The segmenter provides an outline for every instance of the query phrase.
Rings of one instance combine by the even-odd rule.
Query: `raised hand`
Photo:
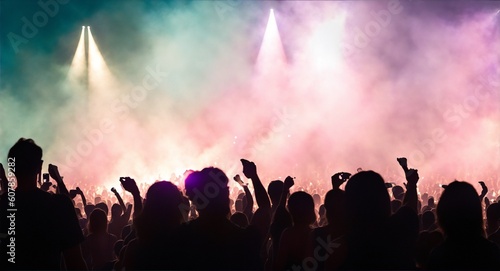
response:
[[[483,199],[486,195],[488,192],[488,188],[484,182],[483,181],[479,181],[480,186],[481,184],[482,190],[480,195],[480,199],[483,200]]]
[[[129,177],[120,177],[120,181],[124,189],[129,192],[133,194],[136,193],[140,192],[139,191],[138,187],[134,179],[133,179]]]
[[[247,160],[245,159],[240,159],[241,162],[243,167],[243,172],[246,177],[251,179],[257,175],[257,169],[255,163]]]
[[[267,192],[262,183],[257,173],[257,169],[255,163],[244,159],[240,159],[243,167],[243,172],[245,176],[251,180],[254,189],[256,201],[259,208],[261,208],[270,214],[271,208],[271,204]]]
[[[342,184],[348,180],[351,176],[351,174],[346,172],[337,172],[339,173],[335,173],[331,178],[332,185],[334,189],[339,189]]]
[[[419,178],[418,170],[413,168],[409,169],[407,164],[407,160],[404,156],[396,159],[399,164],[405,172],[405,177],[408,183],[403,183],[406,189],[406,191],[403,200],[403,205],[408,206],[418,214],[418,202],[417,185]]]
[[[63,180],[59,173],[57,165],[49,164],[48,168],[49,174],[54,180],[59,183],[60,182]]]
[[[70,196],[68,191],[64,183],[63,179],[58,170],[58,167],[55,165],[51,164],[50,163],[48,167],[49,175],[57,182],[58,192],[61,194],[65,195]]]
[[[234,182],[235,181],[242,186],[246,186],[246,184],[244,184],[244,183],[241,179],[240,175],[238,174],[236,174],[233,178]]]
[[[284,182],[284,189],[289,189],[294,185],[294,181],[292,177],[288,176],[288,178],[287,176]]]
[[[73,190],[73,189],[69,191],[70,198],[74,199],[78,194],[78,191],[77,190]],[[43,185],[42,186],[43,188]]]
[[[479,185],[480,184],[482,188],[482,192],[481,194],[485,193],[483,194],[485,194],[488,192],[488,188],[484,182],[483,181],[479,181]]]
[[[286,203],[289,193],[289,189],[294,185],[294,181],[292,177],[288,176],[287,176],[284,181],[284,183],[282,192],[279,204],[277,205],[279,206],[278,208],[287,206],[286,205]]]
[[[397,158],[397,160],[398,162],[405,172],[408,171],[407,158],[403,157],[399,157],[401,158]]]
[[[120,181],[123,188],[127,191],[131,193],[134,199],[134,218],[138,216],[141,213],[142,209],[142,198],[141,198],[139,189],[134,179],[133,179],[129,177],[120,177],[119,181]],[[118,198],[118,194],[116,194],[117,196]],[[122,207],[123,209],[123,206],[121,203]]]
[[[119,202],[120,205],[122,209],[124,215],[126,215],[130,216],[130,212],[129,214],[127,211],[128,210],[123,201],[123,200],[120,195],[114,187],[112,187],[111,190],[114,194]],[[130,210],[129,212],[131,211],[131,207]]]

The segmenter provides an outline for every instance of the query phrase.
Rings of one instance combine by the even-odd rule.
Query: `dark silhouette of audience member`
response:
[[[434,212],[429,210],[420,215],[421,221],[421,230],[419,236],[417,240],[416,251],[416,260],[417,268],[426,269],[429,258],[431,251],[441,244],[444,238],[441,232],[436,229],[438,229]]]
[[[230,213],[228,179],[221,169],[210,167],[190,174],[185,181],[186,194],[196,207],[200,217],[182,226],[177,236],[181,238],[178,243],[179,255],[183,269],[209,270],[262,269],[262,264],[259,257],[260,244],[257,232],[240,228],[229,221],[228,217]]]
[[[253,208],[254,202],[253,197],[249,189],[247,184],[244,183],[241,179],[239,175],[235,175],[233,179],[244,189],[245,193],[241,198],[241,212],[247,217],[247,221],[251,221],[253,217]]]
[[[104,202],[98,202],[97,204],[96,202],[95,208],[97,208],[103,210],[105,213],[107,217],[109,213],[109,209],[106,203]]]
[[[403,200],[405,191],[404,191],[403,187],[399,186],[400,185],[396,185],[391,188],[393,196],[396,200],[402,201]]]
[[[280,199],[277,204],[273,203],[273,207],[276,206],[272,220],[269,230],[270,235],[271,239],[271,246],[268,252],[268,256],[266,264],[266,269],[272,268],[278,253],[279,246],[282,234],[285,229],[292,226],[292,219],[289,213],[286,209],[286,202],[290,193],[289,190],[293,183],[293,179],[286,185],[280,181],[273,181],[275,182],[274,186],[276,187],[281,186],[281,192]],[[274,194],[272,198],[276,196]]]
[[[293,225],[283,231],[280,241],[277,256],[273,266],[273,270],[290,270],[298,267],[302,268],[304,260],[309,256],[310,240],[312,232],[312,225],[316,219],[313,196],[303,191],[299,191],[292,194],[289,199],[287,207],[293,221]],[[288,176],[283,187],[291,187],[293,184],[293,179]]]
[[[411,269],[415,268],[414,253],[418,231],[418,219],[416,209],[417,194],[416,185],[418,178],[416,171],[407,169],[406,173],[408,183],[403,205],[396,213],[391,216],[390,198],[383,179],[378,173],[371,171],[361,171],[351,177],[345,186],[346,200],[346,206],[348,226],[347,243],[348,247],[347,258],[342,267],[348,269]]]
[[[486,211],[487,219],[487,229],[488,239],[493,242],[497,244],[500,248],[500,203],[496,202],[491,204],[487,207],[487,213]]]
[[[112,234],[120,238],[123,227],[128,224],[131,215],[132,209],[132,205],[125,206],[125,204],[116,189],[112,188],[112,192],[114,193],[118,200],[120,204],[113,204],[111,208],[111,220],[108,227],[108,231]]]
[[[317,222],[318,227],[322,227],[327,225],[328,224],[326,214],[326,210],[324,204],[321,204],[319,207],[318,212],[319,216],[319,220]]]
[[[37,188],[37,175],[41,174],[42,164],[42,149],[31,139],[21,138],[8,152],[8,161],[15,170],[15,174],[17,181],[17,187],[15,191],[15,232],[13,236],[8,235],[12,205],[9,208],[9,200],[6,194],[2,195],[0,201],[0,228],[1,238],[0,259],[3,270],[9,270],[20,269],[24,270],[45,269],[56,270],[61,268],[61,256],[63,256],[65,268],[75,270],[87,269],[82,256],[80,245],[84,238],[72,203],[68,196],[59,194],[50,194]],[[6,245],[11,237],[15,238],[15,263],[9,262],[9,256]],[[58,175],[57,167],[50,165],[49,170],[52,178],[63,180]]]
[[[486,233],[488,236],[494,233],[499,228],[500,222],[500,203],[494,203],[490,204],[486,209],[486,216],[487,222],[486,229]]]
[[[256,202],[258,207],[252,216],[248,229],[253,232],[257,232],[257,238],[256,242],[261,243],[263,247],[261,255],[261,261],[266,263],[268,252],[267,254],[268,247],[267,242],[269,238],[269,234],[271,222],[273,215],[273,211],[271,208],[271,203],[267,193],[258,175],[255,163],[244,159],[240,159],[245,177],[251,179],[253,185]]]
[[[436,221],[434,213],[431,211],[427,211],[423,213],[421,217],[422,222],[422,226],[421,230],[426,231],[433,231],[437,229]]]
[[[183,202],[181,193],[175,185],[170,182],[164,181],[155,183],[148,189],[141,214],[138,215],[134,221],[137,234],[137,238],[129,242],[126,249],[124,260],[124,266],[126,270],[167,269],[175,269],[179,268],[175,250],[177,245],[173,240],[173,236],[178,228],[184,220],[180,207]]]
[[[454,181],[445,188],[439,200],[437,207],[437,215],[439,226],[443,230],[445,237],[444,242],[435,249],[431,254],[428,266],[429,269],[443,269],[452,270],[462,269],[477,270],[481,269],[496,270],[500,267],[500,249],[493,243],[489,241],[484,237],[484,233],[481,201],[474,187],[468,183],[464,182]]]
[[[275,211],[279,204],[283,187],[283,182],[279,180],[274,180],[269,183],[267,190],[269,196],[272,204],[272,213],[274,214]]]
[[[114,252],[114,245],[118,238],[115,235],[108,233],[108,222],[106,212],[99,208],[97,208],[92,211],[88,221],[88,229],[89,233],[82,244],[83,254],[89,269],[94,270],[109,270],[113,267],[113,263],[116,259]]]
[[[312,250],[308,253],[317,260],[318,267],[317,270],[332,270],[340,268],[346,257],[347,249],[346,239],[347,225],[345,209],[345,192],[340,189],[332,189],[326,193],[324,204],[326,212],[327,225],[314,229],[312,238],[313,244]]]

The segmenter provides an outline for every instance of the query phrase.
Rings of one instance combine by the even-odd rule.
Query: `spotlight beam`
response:
[[[90,104],[93,110],[109,103],[112,98],[118,95],[114,92],[116,86],[114,77],[110,71],[94,39],[90,26],[87,26],[88,34],[88,69]]]
[[[85,26],[82,26],[82,29],[79,41],[70,68],[68,77],[71,83],[79,85],[83,85],[86,80],[86,68],[87,62],[86,64],[85,45]]]
[[[286,58],[278,28],[275,17],[273,8],[271,9],[263,40],[261,46],[258,56],[256,66],[258,72],[262,74],[266,74],[281,70],[286,64]]]

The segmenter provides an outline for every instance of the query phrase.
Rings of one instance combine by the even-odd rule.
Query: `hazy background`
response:
[[[400,13],[388,13],[388,1],[293,1],[289,2],[207,1],[70,1],[66,4],[57,4],[59,9],[35,35],[19,45],[16,52],[9,38],[9,32],[23,37],[23,16],[32,23],[34,14],[44,10],[34,1],[0,1],[0,155],[4,162],[9,148],[21,137],[32,138],[44,149],[44,162],[57,164],[66,181],[108,185],[115,182],[119,176],[132,176],[147,183],[181,174],[187,169],[199,169],[209,165],[221,167],[231,176],[242,171],[238,159],[245,157],[256,162],[266,184],[273,179],[293,175],[301,182],[321,180],[329,187],[329,176],[340,170],[354,172],[358,167],[379,171],[391,181],[402,182],[395,157],[407,156],[411,167],[418,167],[423,182],[441,183],[456,178],[476,183],[480,178],[497,185],[500,160],[500,14],[500,1],[395,1]],[[88,25],[107,67],[89,72],[88,81],[81,79],[71,66],[80,37],[82,25]],[[143,81],[154,70],[167,74],[159,80],[157,85],[138,96],[137,87],[144,87]],[[279,37],[271,26],[266,34],[270,8],[274,9]],[[89,67],[101,59],[94,54],[89,60]],[[377,14],[391,14],[382,22]]]

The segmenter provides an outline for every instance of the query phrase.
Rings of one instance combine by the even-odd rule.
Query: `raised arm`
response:
[[[117,199],[122,209],[123,213],[125,213],[127,209],[123,201],[123,200],[120,195],[114,187],[112,187],[111,190],[113,192]]]
[[[406,192],[403,201],[403,205],[406,205],[416,212],[418,215],[417,201],[418,203],[417,187],[417,183],[419,179],[418,170],[414,169],[409,169],[407,165],[407,159],[403,157],[404,158],[397,158],[397,160],[404,171],[407,182],[406,187]]]
[[[121,176],[120,181],[124,189],[132,194],[134,202],[134,218],[135,218],[141,213],[142,209],[142,198],[141,198],[139,189],[136,184],[135,180],[129,177],[122,177]]]
[[[49,163],[48,169],[50,176],[56,181],[57,185],[57,189],[59,193],[67,196],[70,197],[69,192],[64,183],[63,179],[60,174],[56,165],[50,164]]]
[[[290,192],[289,193],[290,188],[294,185],[294,181],[292,177],[289,176],[285,179],[282,192],[278,208],[285,208],[286,204],[286,201]]]
[[[247,203],[243,211],[244,213],[247,217],[250,222],[253,216],[253,208],[254,202],[253,197],[249,189],[247,184],[243,183],[243,182],[238,174],[236,175],[235,175],[233,179],[239,184],[241,185],[245,192],[245,196]]]
[[[244,175],[248,178],[251,179],[255,192],[256,199],[258,207],[265,210],[271,211],[271,206],[269,198],[267,193],[258,175],[255,163],[249,161],[245,159],[239,160],[242,162]]]
[[[82,190],[78,187],[76,187],[76,190],[77,192],[81,197],[82,202],[83,206],[86,206],[87,204],[86,198]]]
[[[132,205],[126,206],[125,205],[120,195],[116,190],[117,189],[113,188],[110,190],[114,193],[118,200],[123,211],[123,214],[121,215],[121,219],[125,220],[123,221],[128,221],[130,218],[132,210]]]
[[[481,193],[479,197],[480,197],[480,201],[483,201],[484,198],[488,192],[488,187],[486,185],[483,181],[479,181],[480,186],[481,184],[482,189]]]

